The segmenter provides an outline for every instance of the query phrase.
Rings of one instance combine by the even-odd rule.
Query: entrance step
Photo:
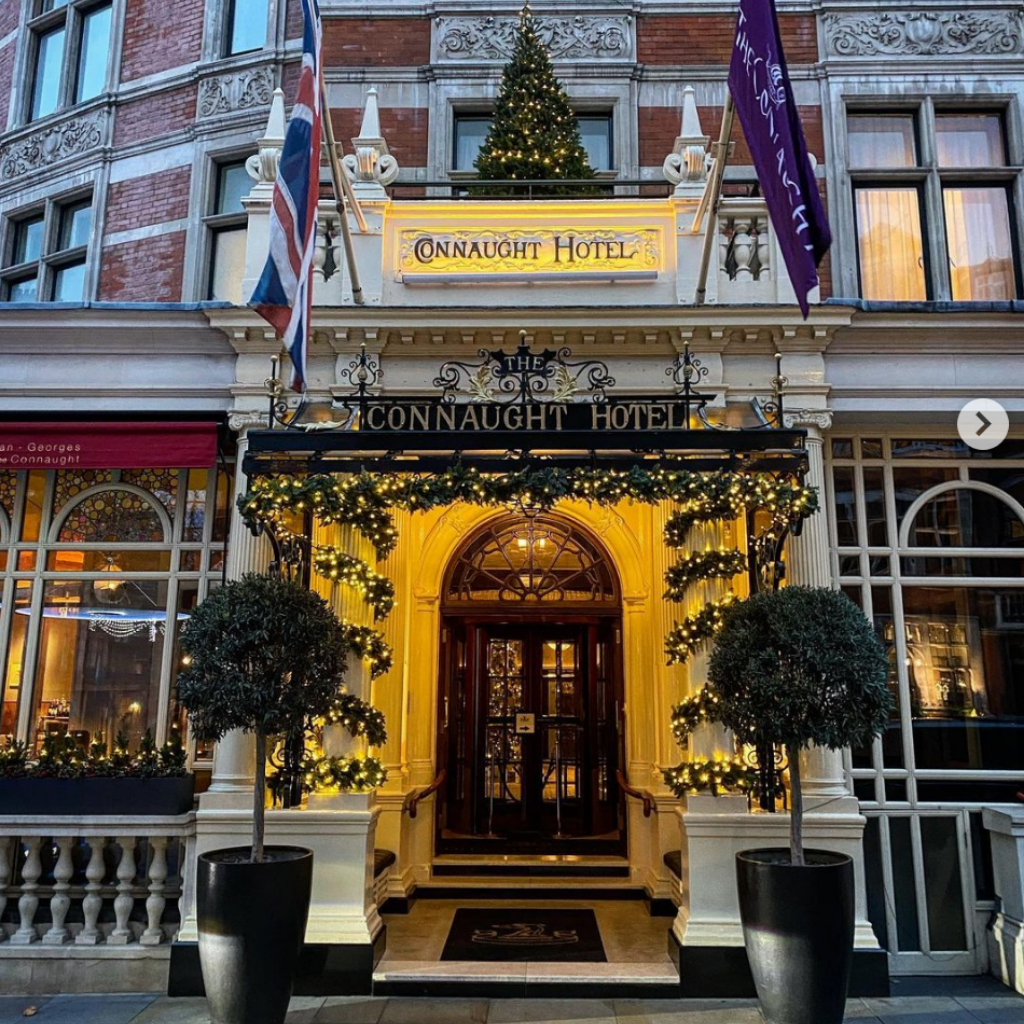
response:
[[[472,880],[480,883],[499,878],[529,879],[538,881],[558,879],[587,879],[592,880],[629,879],[631,866],[626,858],[614,856],[532,855],[455,855],[434,857],[431,867],[431,878],[459,878],[462,885]]]

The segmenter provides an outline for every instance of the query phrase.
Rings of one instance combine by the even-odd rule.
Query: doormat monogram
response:
[[[441,961],[462,961],[607,962],[594,911],[589,909],[458,908],[441,955]]]

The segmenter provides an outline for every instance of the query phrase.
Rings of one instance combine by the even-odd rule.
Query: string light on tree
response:
[[[747,558],[740,550],[724,548],[694,553],[676,563],[667,570],[665,576],[668,586],[664,596],[669,600],[676,602],[683,600],[687,591],[692,583],[699,581],[720,578],[730,578],[747,569]]]

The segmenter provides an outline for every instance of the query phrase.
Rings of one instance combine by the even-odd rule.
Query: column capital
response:
[[[825,409],[800,409],[796,410],[787,410],[784,414],[784,424],[787,429],[802,428],[808,428],[823,432],[831,430],[833,414],[831,410]]]
[[[235,410],[228,413],[228,427],[233,433],[244,434],[249,428],[266,428],[268,424],[267,413],[254,410]]]

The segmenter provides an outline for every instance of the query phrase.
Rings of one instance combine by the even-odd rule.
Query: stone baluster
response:
[[[718,219],[718,237],[720,256],[720,268],[727,276],[731,276],[730,271],[730,250],[732,238],[733,223],[731,219],[719,212]]]
[[[159,945],[164,939],[161,923],[166,903],[164,892],[168,872],[167,849],[168,841],[166,837],[158,836],[148,840],[152,850],[152,857],[148,871],[149,885],[149,895],[146,901],[147,926],[139,941],[142,946]]]
[[[770,237],[768,219],[764,217],[756,218],[757,241],[758,281],[766,281],[771,278]]]
[[[787,557],[787,580],[788,584],[818,587],[833,587],[827,521],[825,512],[819,512],[804,521],[800,535],[789,539]],[[815,746],[802,755],[802,782],[809,809],[814,804],[828,803],[849,796],[841,752]],[[805,481],[818,489],[820,496],[825,494],[824,447],[824,433],[831,425],[831,412],[822,409],[791,410],[785,414],[785,426],[807,428],[808,473]]]
[[[734,279],[738,281],[748,281],[753,279],[753,271],[751,263],[755,250],[754,243],[750,233],[752,220],[749,216],[737,216],[734,222],[734,228],[732,238],[732,254],[735,265]]]
[[[54,885],[50,902],[51,926],[41,940],[47,945],[62,945],[70,939],[70,933],[64,923],[71,904],[70,893],[70,880],[74,872],[71,852],[74,838],[65,836],[54,839],[59,852],[57,862],[54,868]]]
[[[106,872],[104,853],[106,841],[105,836],[89,837],[90,855],[85,874],[87,879],[82,906],[84,924],[83,928],[75,938],[75,943],[79,945],[95,945],[102,941],[102,935],[97,926],[99,915],[102,908],[102,885]]]
[[[19,928],[11,938],[11,945],[28,945],[37,941],[38,937],[34,923],[39,904],[39,897],[37,893],[39,886],[38,880],[42,873],[42,863],[40,853],[42,837],[36,836],[23,837],[23,842],[26,849],[26,858],[22,870],[22,894],[18,903],[20,919]]]
[[[11,878],[12,870],[12,862],[10,854],[11,842],[9,836],[0,836],[0,920],[1,920],[8,901],[7,888]],[[0,926],[0,943],[6,939],[6,932]]]
[[[130,943],[133,937],[129,925],[129,917],[133,908],[134,901],[131,889],[137,873],[135,858],[135,838],[131,836],[119,836],[115,840],[122,853],[116,872],[118,881],[114,907],[116,925],[108,940],[109,945],[125,945]]]

